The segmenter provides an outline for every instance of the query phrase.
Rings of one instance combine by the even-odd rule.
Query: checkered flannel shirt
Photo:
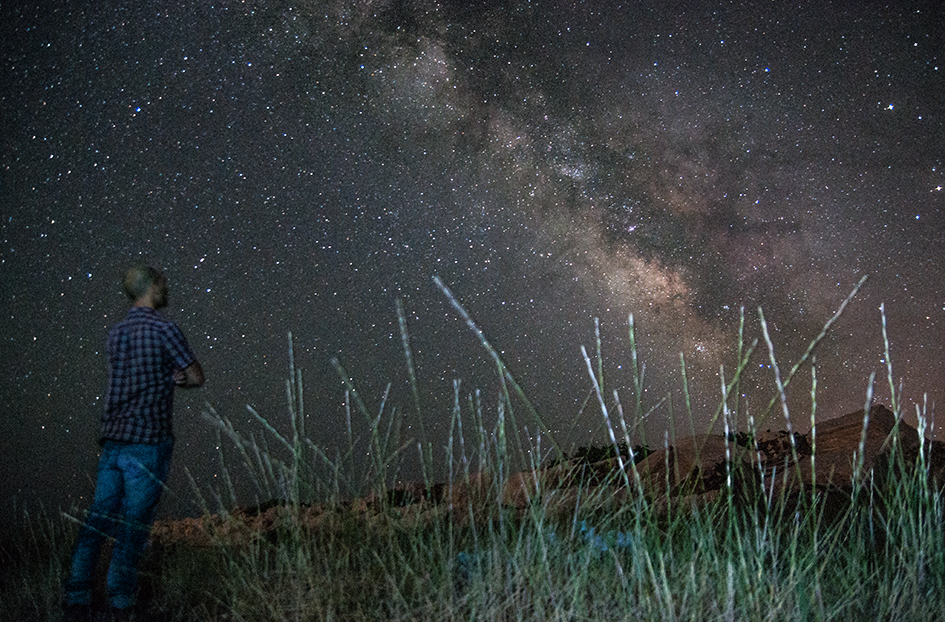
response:
[[[173,397],[175,385],[173,375],[175,369],[184,369],[196,360],[177,324],[161,317],[155,310],[148,307],[135,307],[109,332],[107,347],[110,369],[109,385],[102,422],[101,441],[109,440],[153,444],[172,437],[172,421]]]

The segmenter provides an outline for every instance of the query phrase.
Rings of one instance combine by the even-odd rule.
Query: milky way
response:
[[[337,357],[375,411],[389,382],[408,438],[419,436],[419,421],[410,396],[395,304],[402,299],[420,383],[425,429],[442,462],[457,378],[463,395],[481,388],[487,418],[494,419],[498,392],[494,364],[432,278],[440,277],[480,326],[564,448],[606,442],[605,427],[580,348],[596,358],[595,318],[599,323],[607,393],[633,402],[629,324],[631,313],[645,373],[647,408],[659,404],[639,431],[659,440],[666,429],[707,426],[720,400],[721,375],[734,373],[743,308],[745,343],[761,337],[758,310],[761,306],[784,374],[863,277],[868,280],[817,352],[818,417],[834,416],[863,407],[870,373],[876,371],[875,399],[890,402],[880,306],[886,310],[894,379],[911,420],[917,405],[942,401],[945,318],[945,66],[945,16],[929,3],[825,3],[809,9],[765,3],[611,2],[286,2],[201,2],[169,10],[165,2],[99,3],[79,10],[55,3],[3,10],[2,347],[3,471],[7,496],[67,507],[88,498],[105,377],[104,335],[126,311],[116,277],[127,264],[144,259],[165,269],[172,284],[168,316],[179,322],[208,374],[205,389],[177,396],[175,468],[166,513],[192,511],[183,466],[207,489],[220,473],[215,433],[200,415],[206,402],[252,430],[246,403],[284,427],[288,332],[293,332],[296,365],[303,370],[311,438],[330,455],[345,442],[344,387],[330,361]],[[760,414],[774,394],[774,371],[762,339],[740,386],[740,412]],[[809,426],[811,373],[804,367],[789,395],[795,426]],[[537,442],[537,424],[523,419],[522,428]],[[683,363],[689,385],[689,407],[680,380]]]

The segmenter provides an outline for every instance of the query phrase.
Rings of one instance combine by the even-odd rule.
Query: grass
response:
[[[599,340],[595,359],[583,353],[597,406],[610,432],[611,448],[582,448],[570,461],[557,446],[525,448],[519,426],[548,430],[520,387],[458,300],[437,282],[494,361],[504,395],[489,418],[476,391],[466,397],[455,387],[447,481],[434,486],[430,444],[399,441],[398,416],[385,397],[378,412],[369,412],[342,366],[335,364],[347,388],[345,416],[367,418],[372,462],[358,465],[351,433],[347,452],[329,456],[305,437],[301,374],[291,361],[287,395],[292,429],[284,435],[254,411],[260,428],[247,436],[208,406],[207,417],[220,434],[229,438],[262,498],[285,499],[270,531],[241,538],[231,536],[243,520],[236,513],[219,516],[204,546],[177,544],[152,547],[143,564],[141,620],[680,620],[941,620],[945,605],[945,537],[942,493],[929,479],[930,458],[924,445],[914,463],[894,448],[884,474],[860,473],[835,513],[824,513],[826,490],[812,485],[800,494],[775,493],[773,484],[785,471],[726,472],[727,485],[713,498],[663,497],[643,489],[637,467],[645,452],[631,442],[650,407],[642,403],[642,365],[637,362],[633,319],[629,324],[635,378],[629,416],[616,391],[605,397]],[[23,516],[22,536],[3,547],[1,563],[15,572],[0,573],[0,620],[56,620],[61,583],[75,533],[75,522],[56,516]],[[530,502],[515,508],[502,502],[504,484],[520,466],[552,463],[575,465],[574,486],[566,492],[529,488]],[[769,411],[790,421],[785,391],[801,369],[811,368],[811,422],[816,415],[816,346],[856,292],[852,293],[797,364],[782,376],[761,313],[759,317],[775,379]],[[734,374],[722,382],[718,417],[732,439],[740,419],[748,424],[730,450],[754,451],[755,419],[732,402],[742,372],[759,343],[741,344]],[[412,496],[391,486],[407,453],[418,452],[429,486]],[[592,479],[576,469],[595,455],[613,457],[621,467]],[[404,350],[418,414],[422,415],[405,316],[398,304]],[[206,494],[193,490],[203,507],[233,507],[233,487]],[[739,494],[735,482],[756,481],[751,499]],[[931,415],[923,408],[916,413],[923,438]],[[901,414],[890,365],[887,371],[897,418]]]

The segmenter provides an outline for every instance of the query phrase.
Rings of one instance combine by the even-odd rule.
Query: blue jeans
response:
[[[106,441],[103,446],[99,462],[94,498],[87,514],[86,522],[80,530],[71,565],[70,576],[64,585],[66,604],[91,604],[92,577],[105,537],[111,537],[115,540],[107,577],[107,590],[111,606],[122,609],[134,606],[138,572],[137,565],[147,543],[156,508],[169,472],[173,443],[170,439],[157,444],[137,444]]]

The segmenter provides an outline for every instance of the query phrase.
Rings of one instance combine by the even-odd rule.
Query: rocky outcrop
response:
[[[863,410],[832,419],[817,425],[805,438],[815,458],[813,467],[809,460],[801,462],[801,479],[807,483],[815,482],[821,485],[830,485],[844,488],[852,487],[855,473],[858,479],[866,476],[873,470],[880,455],[889,455],[895,445],[902,451],[914,455],[919,447],[918,431],[901,420],[898,426],[894,414],[883,406],[874,406],[866,419]],[[936,453],[942,452],[940,446]]]
[[[314,505],[291,509],[277,502],[224,514],[156,523],[152,536],[154,543],[185,542],[199,545],[222,541],[247,541],[279,530],[281,526],[302,524],[313,529],[353,517],[372,522],[395,520],[402,524],[448,515],[461,522],[495,504],[524,511],[538,502],[551,514],[567,515],[584,506],[605,510],[642,495],[654,502],[653,508],[665,507],[668,502],[698,505],[708,503],[730,487],[740,500],[758,500],[760,491],[769,497],[816,489],[832,500],[848,498],[855,485],[885,486],[895,479],[915,475],[910,467],[922,463],[927,483],[940,489],[945,483],[945,442],[920,439],[916,429],[899,419],[887,408],[877,404],[867,414],[862,410],[822,422],[806,434],[765,431],[754,438],[747,434],[686,436],[670,446],[650,452],[638,452],[634,463],[627,452],[622,461],[612,457],[592,463],[575,459],[561,461],[548,467],[509,474],[500,489],[496,477],[484,472],[448,484],[405,486],[345,504],[329,506]]]
[[[623,483],[632,482],[631,490],[654,500],[677,497],[711,499],[715,493],[730,486],[744,499],[764,488],[769,494],[773,490],[779,494],[814,488],[832,493],[850,493],[856,484],[885,485],[890,477],[899,477],[903,466],[918,464],[921,447],[928,481],[939,488],[945,483],[945,443],[926,439],[920,443],[918,432],[881,404],[870,409],[868,418],[863,410],[818,423],[808,434],[791,434],[785,431],[760,433],[756,439],[746,434],[731,435],[729,439],[721,435],[699,435],[680,439],[675,445],[656,450],[640,462],[624,467],[633,474],[625,479],[613,476],[606,486],[619,489]],[[555,488],[547,484],[568,480],[560,477],[548,478],[540,471],[515,474],[507,480],[502,497],[506,504],[522,508]],[[592,466],[593,470],[620,473],[616,458]]]

